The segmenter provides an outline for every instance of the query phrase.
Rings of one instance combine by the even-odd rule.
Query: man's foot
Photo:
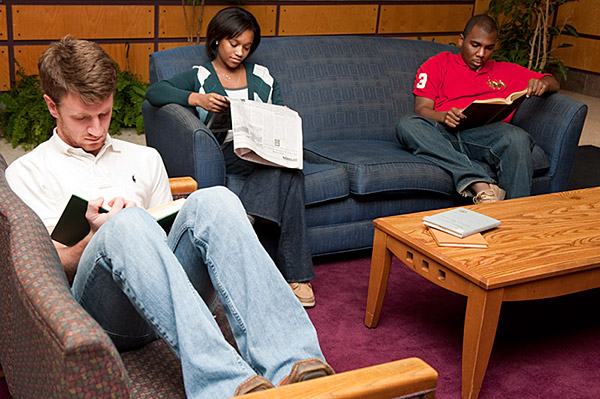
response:
[[[505,191],[498,186],[494,184],[489,184],[490,188],[486,190],[483,190],[477,193],[473,198],[473,202],[476,204],[497,202],[502,201],[505,197]]]
[[[263,377],[258,375],[254,375],[246,380],[241,384],[239,385],[234,394],[234,396],[241,396],[249,393],[267,390],[275,387],[270,381]]]
[[[309,308],[315,306],[315,299],[314,294],[311,283],[302,283],[294,282],[289,284],[293,291],[296,296],[300,302],[305,308]]]
[[[289,375],[285,377],[278,385],[281,386],[322,377],[335,374],[334,370],[326,363],[321,360],[316,358],[314,358],[296,362],[292,368],[292,370]]]

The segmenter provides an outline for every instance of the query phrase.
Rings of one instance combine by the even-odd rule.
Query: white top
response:
[[[155,149],[111,138],[108,134],[104,145],[96,157],[78,148],[70,147],[58,136],[55,129],[52,137],[28,153],[11,163],[6,170],[6,178],[12,190],[29,206],[36,212],[46,226],[55,226],[72,194],[91,200],[102,196],[106,202],[118,196],[134,201],[137,205],[146,209],[165,203],[172,200],[168,178],[162,159]]]

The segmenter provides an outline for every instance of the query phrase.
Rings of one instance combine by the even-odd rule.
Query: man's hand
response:
[[[559,84],[557,80],[552,76],[545,76],[540,79],[530,79],[528,84],[526,96],[528,97],[535,96],[540,96],[546,93],[551,93],[559,91]]]
[[[134,201],[128,201],[121,197],[114,198],[107,203],[111,208],[109,212],[100,213],[100,208],[105,200],[101,197],[94,200],[89,200],[86,214],[86,218],[90,226],[91,232],[93,234],[111,217],[115,215],[119,211],[127,207],[137,206]]]
[[[414,113],[429,118],[436,120],[437,122],[442,123],[447,126],[453,128],[457,127],[462,119],[467,117],[457,108],[453,108],[447,112],[439,111],[435,111],[434,108],[435,103],[434,100],[424,97],[416,96],[415,99]]]
[[[455,107],[445,113],[444,119],[442,123],[451,128],[453,128],[457,127],[462,119],[466,118],[466,116],[457,108]]]
[[[221,113],[229,108],[229,103],[226,97],[216,93],[212,93],[204,94],[194,92],[189,95],[188,100],[189,105],[194,106],[198,106],[204,109],[209,112]]]

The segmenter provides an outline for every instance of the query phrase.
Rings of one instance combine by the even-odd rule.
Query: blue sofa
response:
[[[372,220],[378,217],[459,205],[466,202],[455,193],[450,176],[440,168],[403,150],[395,139],[395,124],[400,115],[412,112],[414,101],[412,91],[416,70],[428,58],[442,51],[459,51],[456,47],[423,41],[376,37],[332,36],[264,38],[250,61],[267,66],[279,81],[284,102],[303,117],[307,227],[313,256],[367,248],[372,245],[373,233]],[[143,109],[147,144],[158,149],[164,159],[169,176],[193,176],[201,187],[225,184],[236,192],[241,184],[238,176],[226,176],[223,157],[216,139],[198,119],[192,109],[172,104],[157,108],[146,102]],[[535,171],[531,193],[539,194],[564,190],[572,168],[575,153],[587,111],[586,105],[559,93],[542,98],[530,98],[520,108],[512,121],[530,133],[537,142],[533,155]],[[208,61],[203,45],[170,49],[150,55],[150,84]]]

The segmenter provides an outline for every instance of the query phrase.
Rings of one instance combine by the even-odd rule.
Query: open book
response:
[[[482,100],[475,100],[461,112],[468,118],[462,119],[457,129],[464,130],[502,121],[512,114],[526,98],[527,89],[510,94],[507,98],[494,98]]]
[[[85,215],[87,208],[88,201],[76,195],[72,195],[51,234],[51,238],[56,241],[68,246],[73,246],[83,239],[90,232],[90,227]],[[181,198],[174,201],[169,202],[147,210],[167,232],[171,227],[176,215],[183,205],[185,198]],[[105,207],[101,207],[100,212],[102,213],[110,211]]]
[[[298,169],[303,169],[303,145],[302,122],[298,113],[284,106],[270,104],[247,100],[229,99],[233,134],[234,151],[240,158],[250,161],[267,165]]]

